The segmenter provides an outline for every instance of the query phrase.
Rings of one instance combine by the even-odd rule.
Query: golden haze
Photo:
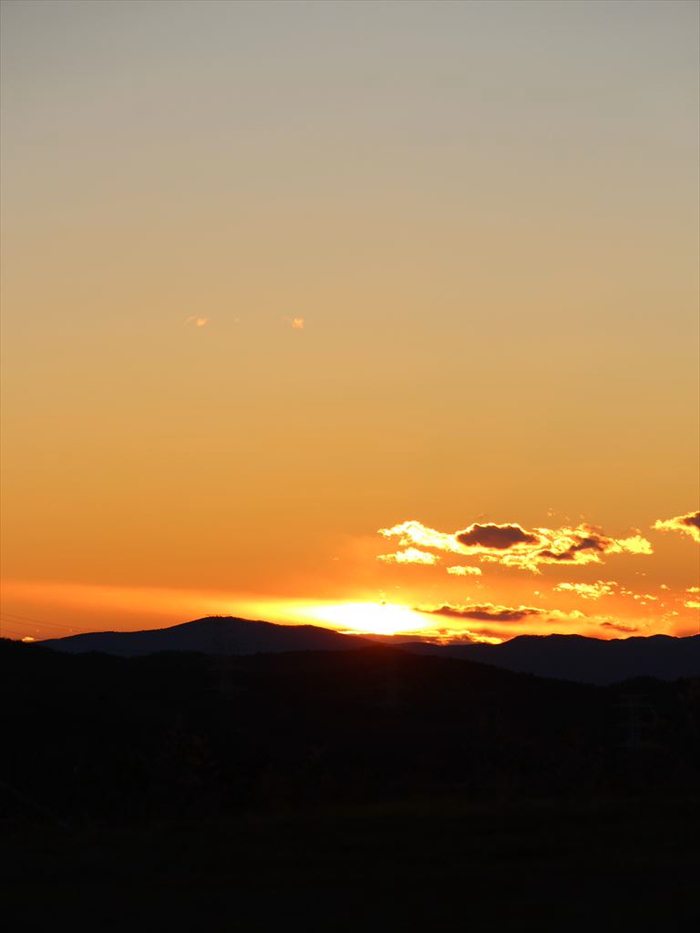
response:
[[[579,632],[603,637],[699,631],[688,589],[698,584],[697,545],[691,534],[663,524],[692,514],[698,503],[698,7],[694,4],[560,4],[530,4],[113,3],[4,3],[2,15],[2,485],[3,635],[17,637],[170,624],[215,612],[351,628],[413,628],[417,617],[430,637],[508,638],[523,632]],[[478,525],[518,526],[538,542],[449,553],[376,534],[410,521],[449,537]],[[647,541],[639,547],[582,546],[568,561],[562,536],[545,540],[537,529],[569,530],[570,547],[582,545],[585,525],[612,542]]]

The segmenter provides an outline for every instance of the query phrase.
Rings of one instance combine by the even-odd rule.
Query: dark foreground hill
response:
[[[640,677],[652,677],[663,680],[676,680],[680,678],[700,676],[700,635],[682,638],[661,635],[604,641],[575,635],[551,635],[547,636],[520,636],[499,645],[480,644],[435,646],[422,644],[404,645],[406,649],[415,652],[471,660],[517,672],[530,673],[542,677],[557,678],[585,683],[604,685]]]
[[[163,652],[192,652],[210,655],[243,655],[291,651],[328,650],[346,650],[366,646],[367,642],[362,638],[344,635],[331,630],[309,625],[283,625],[230,617],[209,617],[161,629],[130,632],[94,632],[43,641],[42,645],[58,651],[76,654],[91,652],[97,652],[124,657],[138,657]]]
[[[638,681],[606,688],[542,679],[462,660],[415,655],[378,646],[352,651],[317,651],[218,657],[180,652],[132,658],[54,652],[37,645],[0,642],[0,726],[4,741],[0,780],[0,827],[8,857],[0,881],[4,915],[12,929],[31,929],[85,915],[102,930],[175,925],[274,929],[294,914],[320,929],[412,928],[457,929],[467,915],[472,930],[589,929],[605,918],[618,929],[651,922],[664,929],[690,923],[695,910],[700,802],[700,681]]]
[[[181,652],[123,659],[102,654],[65,655],[36,645],[1,642],[2,709],[0,713],[8,783],[58,813],[97,813],[137,819],[156,813],[234,807],[267,800],[310,801],[392,798],[428,789],[432,793],[548,793],[634,786],[670,787],[700,786],[700,692],[698,679],[673,683],[645,680],[605,688],[538,678],[464,660],[415,655],[381,646],[342,652],[309,651],[214,658]],[[639,755],[646,756],[643,770],[637,767]]]

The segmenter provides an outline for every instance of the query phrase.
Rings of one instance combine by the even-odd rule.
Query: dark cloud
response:
[[[689,527],[694,527],[700,529],[700,512],[697,512],[686,516],[683,520],[683,524]]]
[[[638,626],[631,624],[627,624],[620,622],[607,621],[600,623],[600,627],[623,632],[633,632],[639,630]]]
[[[427,610],[430,614],[462,619],[469,619],[482,621],[515,622],[528,617],[542,615],[544,610],[530,607],[520,607],[516,609],[488,604],[465,606],[456,606],[445,605],[435,610]]]
[[[591,551],[600,553],[604,553],[607,549],[607,543],[611,539],[589,536],[568,547],[565,551],[556,553],[549,549],[545,549],[539,552],[539,557],[558,562],[575,561],[578,553],[584,551]]]
[[[501,525],[490,523],[482,525],[475,523],[463,531],[457,533],[455,537],[458,542],[467,547],[482,547],[503,550],[517,545],[530,544],[536,544],[540,541],[537,536],[527,532],[520,526],[516,524]]]

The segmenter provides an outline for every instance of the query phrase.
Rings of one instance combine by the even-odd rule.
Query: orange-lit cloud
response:
[[[700,602],[697,598],[692,598],[686,600],[683,604],[685,608],[694,609],[700,609]],[[692,597],[694,597],[700,594],[700,587],[696,586],[692,586],[687,588],[685,592]]]
[[[185,324],[193,324],[195,327],[200,328],[205,327],[209,323],[211,319],[207,317],[190,316],[185,320]]]
[[[611,595],[618,584],[616,581],[598,581],[592,584],[563,582],[556,585],[553,589],[554,592],[570,592],[584,599],[596,600],[604,596]]]
[[[689,535],[698,543],[700,543],[700,511],[691,512],[665,520],[657,520],[652,527],[656,530],[667,531],[677,531]]]
[[[481,569],[477,567],[461,565],[456,565],[446,568],[448,574],[460,576],[474,575],[477,576],[483,575]]]
[[[463,554],[466,550],[457,543],[453,534],[439,532],[426,526],[416,520],[410,520],[386,529],[380,529],[378,533],[387,538],[398,537],[401,545],[415,544],[420,546]]]
[[[305,321],[303,317],[296,317],[292,318],[284,318],[290,325],[293,329],[300,330],[304,329],[305,325]]]
[[[406,550],[397,552],[392,554],[379,555],[377,559],[387,563],[391,563],[433,565],[442,559],[438,556],[415,548],[407,548]]]
[[[419,545],[424,548],[469,556],[481,562],[495,562],[505,566],[537,572],[540,564],[564,563],[568,565],[583,565],[591,563],[602,563],[602,555],[626,553],[648,555],[652,553],[651,543],[638,534],[622,539],[616,539],[606,535],[593,526],[586,524],[556,529],[536,528],[529,531],[516,524],[475,523],[461,531],[446,533],[432,529],[415,520],[410,520],[379,531],[385,538],[397,537],[401,546]]]

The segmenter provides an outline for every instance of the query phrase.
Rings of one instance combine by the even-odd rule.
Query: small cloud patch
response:
[[[578,596],[584,599],[596,600],[604,596],[611,595],[618,584],[616,581],[598,581],[592,584],[563,582],[556,585],[553,589],[554,592],[568,592]]]
[[[386,563],[433,565],[437,563],[441,558],[439,556],[426,552],[421,551],[416,548],[409,548],[392,554],[380,555],[376,559]]]

